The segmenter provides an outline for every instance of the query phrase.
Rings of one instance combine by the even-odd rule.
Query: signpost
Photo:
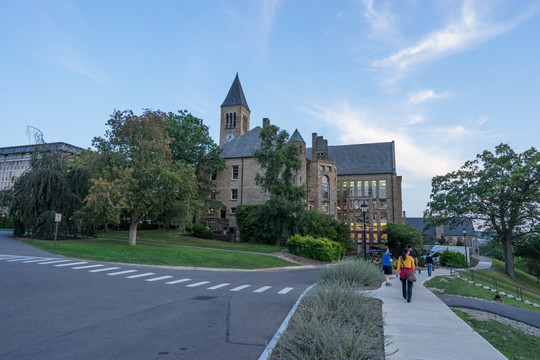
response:
[[[62,217],[61,213],[55,213],[55,220],[56,224],[55,228],[54,245],[54,253],[56,253],[56,244],[58,228],[59,222],[61,221],[61,217]]]

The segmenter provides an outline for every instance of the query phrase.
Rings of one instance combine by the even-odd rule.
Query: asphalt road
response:
[[[11,238],[10,233],[0,231],[0,359],[244,359],[258,359],[300,294],[316,280],[321,269],[266,271],[206,271],[105,263],[64,258],[35,249]]]

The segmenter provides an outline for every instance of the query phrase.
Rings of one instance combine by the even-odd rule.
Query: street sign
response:
[[[61,213],[55,213],[55,222],[61,222],[61,215],[62,217]]]

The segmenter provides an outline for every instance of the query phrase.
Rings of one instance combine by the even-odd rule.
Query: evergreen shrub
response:
[[[213,239],[214,237],[214,233],[212,230],[205,228],[207,227],[203,224],[193,224],[192,228],[191,226],[192,235],[197,237],[209,239]]]
[[[446,250],[441,253],[439,258],[440,260],[440,264],[443,266],[447,266],[448,262],[449,263],[453,264],[453,267],[460,268],[466,268],[470,267],[466,260],[465,255],[454,251]]]
[[[304,257],[324,261],[332,261],[340,259],[345,255],[345,251],[340,243],[324,238],[316,238],[308,235],[308,236],[295,235],[287,240],[286,245],[290,252],[293,254]]]
[[[296,233],[304,236],[309,235],[318,238],[327,238],[333,241],[340,243],[347,255],[354,250],[354,243],[350,236],[350,231],[347,225],[336,220],[333,216],[313,211],[305,211],[298,212],[295,223]]]

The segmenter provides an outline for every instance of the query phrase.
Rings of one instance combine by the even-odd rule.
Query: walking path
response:
[[[396,278],[391,279],[392,286],[382,286],[372,292],[371,296],[381,299],[383,303],[382,309],[384,318],[384,331],[387,342],[385,349],[389,360],[424,360],[485,359],[496,360],[508,359],[457,316],[448,306],[424,286],[424,282],[430,279],[427,275],[427,271],[422,271],[414,285],[411,303],[407,303],[402,297],[401,282]],[[434,276],[451,274],[449,270],[439,268],[433,274]]]

